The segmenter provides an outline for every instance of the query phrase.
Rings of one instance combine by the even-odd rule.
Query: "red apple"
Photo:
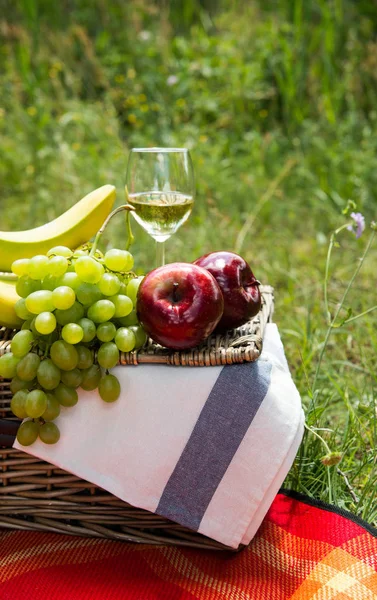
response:
[[[240,326],[256,315],[259,311],[261,307],[261,296],[259,288],[259,283],[254,276],[248,263],[239,255],[231,252],[221,251],[212,253],[202,256],[193,263],[208,270],[215,278],[221,289],[224,300],[224,308],[223,315],[217,326],[216,331],[223,331]]]
[[[222,316],[224,302],[220,289],[214,277],[205,269],[189,263],[172,263],[155,269],[145,276],[139,288],[137,298],[137,315],[145,330],[153,340],[166,347],[176,349],[184,349],[194,347],[211,334]]]

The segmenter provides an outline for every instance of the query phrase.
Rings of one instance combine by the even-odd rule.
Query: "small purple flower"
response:
[[[354,222],[347,227],[348,230],[354,232],[357,239],[358,238],[362,235],[362,234],[365,228],[365,220],[364,216],[360,213],[351,212],[350,216]]]

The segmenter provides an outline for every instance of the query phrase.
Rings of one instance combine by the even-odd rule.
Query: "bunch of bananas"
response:
[[[13,262],[20,258],[26,258],[45,253],[52,247],[61,245],[76,248],[91,239],[101,226],[112,209],[116,194],[114,185],[105,185],[88,194],[67,211],[54,220],[44,225],[31,230],[14,232],[0,232],[0,291],[0,326],[12,328],[18,328],[22,322],[16,315],[14,307],[19,298],[15,288],[15,282],[9,273]]]

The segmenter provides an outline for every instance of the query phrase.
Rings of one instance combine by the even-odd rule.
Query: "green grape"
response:
[[[22,319],[23,320],[27,320],[33,316],[32,313],[30,313],[26,307],[26,302],[24,298],[19,298],[15,304],[15,311],[18,317]]]
[[[24,321],[21,327],[21,330],[31,330],[31,322],[35,320],[34,316],[33,318],[29,318],[28,320]]]
[[[128,295],[127,292],[127,283],[126,283],[122,281],[121,282],[120,288],[118,293],[124,295]]]
[[[50,334],[42,334],[38,332],[35,326],[36,321],[36,317],[30,322],[30,329],[36,338],[38,338],[38,344],[39,350],[44,351],[46,348],[46,344],[50,345],[52,343],[56,340],[59,339],[59,335],[56,329]]]
[[[52,299],[55,308],[62,310],[66,310],[72,307],[76,299],[76,295],[74,290],[70,287],[66,286],[58,286],[53,290]]]
[[[54,312],[58,323],[63,326],[69,323],[75,323],[84,317],[85,312],[83,306],[79,302],[75,301],[71,308],[64,310],[58,309]]]
[[[17,393],[19,390],[28,389],[33,387],[33,382],[29,382],[21,380],[16,374],[12,379],[11,383],[10,384],[10,389],[13,395]]]
[[[126,316],[130,314],[133,308],[132,300],[127,296],[121,295],[110,296],[109,299],[115,306],[115,310],[114,317],[117,318],[121,318]]]
[[[72,288],[75,292],[81,283],[81,281],[76,272],[68,270],[63,276],[59,278],[57,282],[58,286],[66,286]],[[74,269],[74,267],[72,264],[72,269]],[[70,269],[71,267],[67,268]]]
[[[30,391],[27,395],[25,403],[25,410],[28,417],[35,418],[40,418],[45,411],[47,407],[47,397],[44,391],[37,389]]]
[[[66,258],[70,258],[71,257],[73,253],[68,247],[64,246],[55,246],[48,251],[47,254],[48,257],[51,257],[55,255],[58,256],[62,256]]]
[[[118,277],[114,274],[109,273],[105,273],[102,277],[98,284],[98,287],[101,293],[106,296],[112,296],[118,293],[120,288],[120,281]]]
[[[73,387],[69,387],[62,383],[60,383],[58,387],[54,390],[54,394],[60,404],[61,405],[67,407],[71,407],[78,403],[78,396],[77,392]]]
[[[95,338],[96,334],[96,327],[93,321],[87,318],[83,318],[78,321],[78,325],[82,328],[84,333],[82,341],[86,343],[90,342]]]
[[[39,431],[39,424],[31,420],[23,422],[19,427],[17,434],[17,440],[20,444],[24,446],[28,446],[34,443],[38,437]]]
[[[97,337],[100,341],[105,342],[109,342],[109,341],[113,340],[117,330],[115,325],[111,322],[106,322],[99,324],[97,330]]]
[[[122,327],[117,330],[115,337],[115,343],[118,349],[123,352],[129,352],[133,350],[135,346],[136,342],[134,333],[130,329]]]
[[[79,256],[75,262],[75,270],[77,274],[81,280],[87,283],[98,283],[104,273],[104,269],[101,263],[89,256],[85,255],[86,256]]]
[[[102,294],[98,288],[97,285],[89,283],[81,283],[79,287],[77,288],[76,292],[77,298],[82,305],[88,306],[101,299],[102,298]]]
[[[25,408],[27,396],[28,396],[28,391],[24,389],[20,389],[22,390],[17,391],[12,398],[11,402],[10,407],[14,415],[20,419],[24,419],[28,416]]]
[[[88,318],[92,320],[92,321],[96,323],[100,323],[108,321],[114,316],[115,311],[115,307],[113,303],[107,299],[103,299],[96,302],[89,307],[88,312]]]
[[[38,333],[45,335],[52,333],[56,328],[56,319],[55,315],[51,312],[46,311],[39,314],[35,319],[34,326]]]
[[[65,274],[68,268],[69,264],[67,258],[59,255],[57,255],[50,258],[48,267],[49,273],[55,277],[59,277]]]
[[[35,321],[35,317],[33,315],[33,318],[30,318],[23,322],[21,326],[21,330],[31,330],[31,324],[34,319]]]
[[[117,320],[121,326],[129,327],[130,326],[138,325],[139,323],[135,308],[127,315],[127,316],[119,318]]]
[[[90,368],[82,370],[82,377],[81,388],[87,391],[91,391],[97,388],[102,375],[100,367],[94,364]]]
[[[52,393],[46,393],[47,401],[47,405],[46,409],[42,415],[42,419],[46,421],[52,421],[58,417],[60,413],[60,404],[59,402]]]
[[[82,345],[77,345],[79,346],[76,346],[78,354],[78,362],[77,367],[80,369],[86,369],[92,366],[93,362],[93,351],[92,351],[88,348]]]
[[[82,379],[82,374],[79,368],[76,368],[70,371],[63,371],[62,374],[61,378],[62,382],[63,383],[68,387],[76,388],[80,386]]]
[[[132,301],[134,306],[136,306],[137,293],[141,283],[144,278],[145,277],[141,276],[130,280],[127,286],[127,290],[126,294]]]
[[[48,273],[49,260],[47,256],[43,255],[36,255],[30,259],[29,266],[29,275],[31,279],[36,280],[42,280]]]
[[[108,374],[101,377],[98,388],[100,396],[105,402],[113,402],[117,400],[120,394],[121,389],[120,388],[120,384],[118,380],[113,374]]]
[[[114,367],[118,363],[119,359],[119,351],[115,343],[111,342],[106,342],[101,345],[98,351],[97,358],[99,364],[102,368],[106,369],[110,369]]]
[[[56,366],[65,371],[68,371],[76,368],[78,361],[78,353],[75,347],[63,340],[56,340],[52,345],[50,351],[50,355],[53,362]]]
[[[58,442],[60,438],[60,433],[59,429],[55,423],[51,422],[47,422],[40,426],[39,431],[39,436],[42,442],[46,444],[54,444]]]
[[[89,251],[87,250],[81,249],[77,249],[74,251],[73,258],[76,258],[84,256],[88,256]]]
[[[141,325],[136,325],[138,326],[130,326],[130,330],[134,333],[135,339],[135,348],[140,348],[144,345],[148,338],[148,337],[145,331]]]
[[[16,374],[16,370],[19,362],[20,362],[20,358],[14,356],[12,352],[9,352],[0,357],[0,377],[7,379],[13,378]]]
[[[104,260],[106,267],[113,271],[128,271],[132,269],[134,262],[132,254],[125,250],[111,249],[105,253]]]
[[[34,341],[34,336],[30,330],[22,330],[17,332],[13,338],[11,344],[11,350],[14,356],[20,358],[24,356],[29,352]]]
[[[29,352],[29,353],[22,357],[16,368],[17,376],[24,381],[32,381],[37,375],[38,368],[41,361],[38,355],[33,352]]]
[[[40,336],[40,334],[38,332],[35,327],[35,323],[36,317],[35,317],[31,320],[30,325],[30,329],[32,332],[36,337]]]
[[[46,390],[52,390],[56,388],[60,382],[61,378],[61,371],[54,363],[51,359],[42,360],[38,368],[37,374],[37,378],[40,385]]]
[[[40,282],[33,280],[26,275],[21,277],[16,283],[16,292],[21,298],[25,298],[40,288]]]
[[[27,297],[25,301],[26,307],[30,313],[36,314],[40,314],[42,312],[51,312],[55,309],[54,305],[52,301],[52,292],[48,290],[39,290],[32,293]]]
[[[82,328],[78,324],[74,323],[70,323],[65,325],[62,330],[61,335],[64,340],[70,344],[78,344],[83,338],[84,333]]]
[[[52,291],[56,288],[57,284],[57,278],[50,274],[46,275],[41,283],[41,289],[46,290]]]
[[[26,275],[28,275],[29,271],[29,268],[30,260],[27,258],[23,259],[20,259],[16,260],[12,263],[11,268],[12,272],[19,277]]]

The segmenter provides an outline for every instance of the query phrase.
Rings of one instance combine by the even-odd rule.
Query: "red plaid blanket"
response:
[[[0,530],[0,600],[158,600],[218,600],[364,600],[377,599],[377,530],[347,513],[302,497],[296,494],[280,493],[276,498],[257,535],[248,548],[238,553],[199,551],[173,547],[133,545],[108,540],[65,536],[58,534]]]

